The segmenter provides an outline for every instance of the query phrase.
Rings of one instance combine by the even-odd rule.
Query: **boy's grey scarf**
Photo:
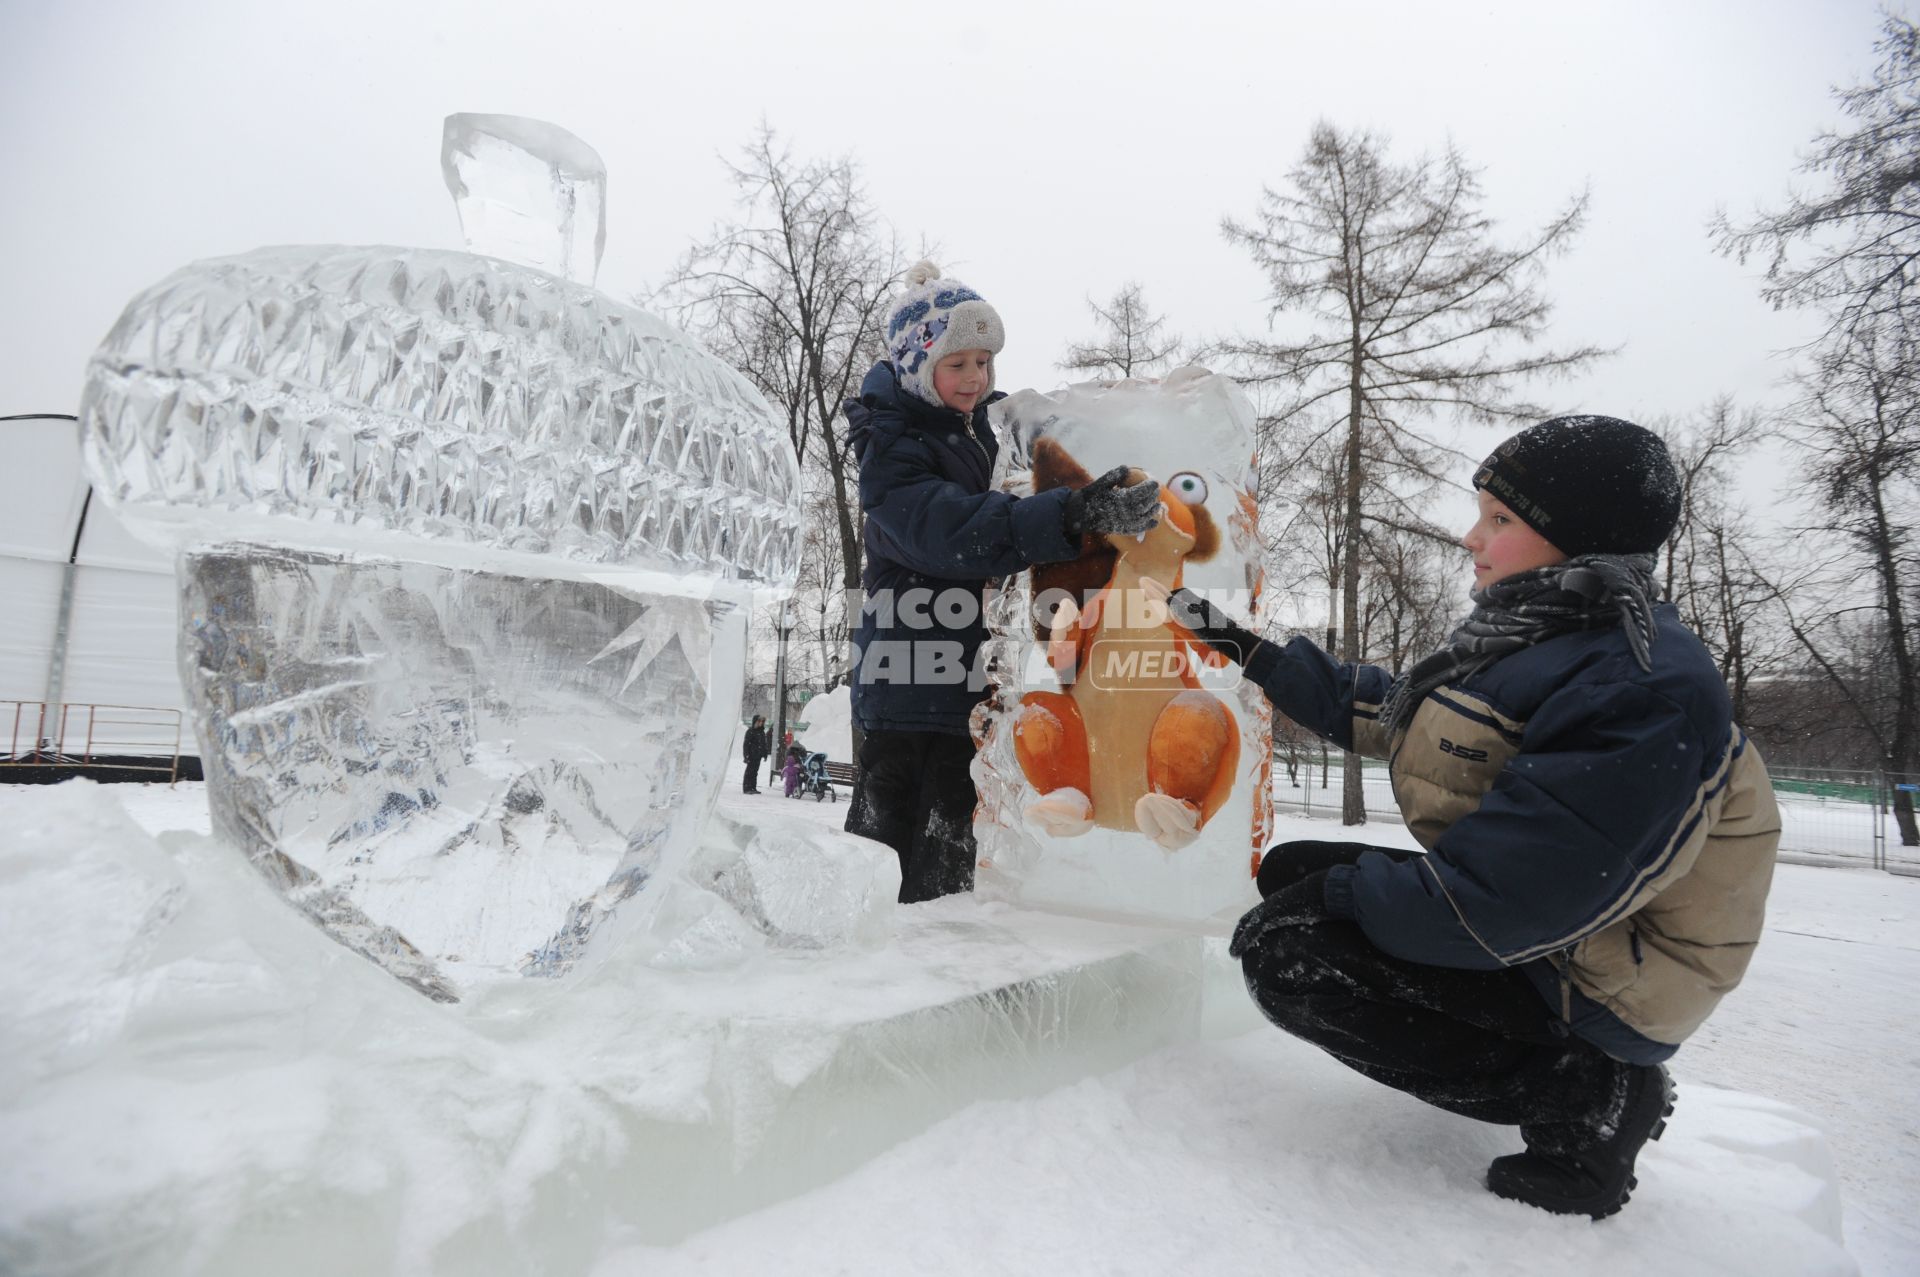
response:
[[[1393,682],[1381,706],[1380,721],[1390,735],[1404,732],[1420,702],[1438,686],[1471,677],[1510,654],[1562,634],[1621,624],[1635,660],[1643,670],[1652,670],[1650,650],[1656,636],[1652,614],[1654,556],[1592,554],[1517,574],[1471,594],[1475,610],[1454,630],[1446,646],[1411,667]]]

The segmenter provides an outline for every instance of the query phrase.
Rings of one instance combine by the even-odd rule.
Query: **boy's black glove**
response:
[[[1204,599],[1183,588],[1171,593],[1167,599],[1168,612],[1172,620],[1191,632],[1209,647],[1238,664],[1244,664],[1260,640],[1257,636],[1236,623],[1227,614]]]
[[[1280,929],[1325,921],[1331,917],[1325,905],[1325,886],[1327,872],[1323,870],[1309,875],[1275,892],[1249,911],[1238,924],[1229,946],[1229,955],[1239,959],[1247,949],[1260,945],[1269,934]]]
[[[1066,502],[1064,531],[1071,541],[1088,534],[1138,535],[1150,529],[1158,521],[1159,485],[1150,479],[1122,487],[1130,471],[1129,466],[1118,466],[1071,493]]]

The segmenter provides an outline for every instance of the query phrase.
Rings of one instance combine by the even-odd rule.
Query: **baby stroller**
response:
[[[826,774],[827,755],[823,752],[813,752],[806,756],[802,763],[800,795],[812,794],[816,802],[829,799],[837,802],[838,796]]]

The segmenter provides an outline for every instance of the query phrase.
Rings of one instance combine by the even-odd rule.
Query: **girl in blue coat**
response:
[[[994,359],[1005,343],[999,315],[978,293],[923,261],[907,272],[905,293],[889,306],[884,335],[890,357],[875,364],[845,411],[858,464],[863,527],[862,611],[854,633],[853,718],[864,734],[846,829],[888,843],[902,862],[901,902],[913,902],[971,889],[974,867],[971,713],[987,691],[976,657],[987,634],[983,613],[987,583],[1039,563],[1077,558],[1084,537],[1144,532],[1156,522],[1159,500],[1155,482],[1125,483],[1129,467],[1117,467],[1079,490],[1058,489],[1022,499],[990,489],[998,444],[986,408],[1002,396],[994,390]]]
[[[1485,1181],[1494,1193],[1555,1212],[1607,1216],[1626,1203],[1639,1150],[1662,1131],[1675,1097],[1663,1063],[1741,978],[1758,938],[1781,826],[1764,765],[1732,719],[1722,677],[1704,646],[1656,596],[1654,558],[1674,529],[1680,502],[1678,479],[1659,437],[1625,420],[1585,415],[1544,422],[1505,441],[1475,474],[1479,518],[1461,541],[1474,557],[1474,609],[1442,649],[1396,678],[1377,666],[1337,663],[1303,637],[1280,646],[1258,639],[1185,590],[1172,594],[1173,615],[1243,666],[1281,711],[1343,748],[1388,760],[1396,801],[1425,855],[1350,843],[1298,842],[1272,848],[1257,872],[1263,901],[1242,920],[1230,947],[1267,1018],[1371,1078],[1458,1114],[1519,1127],[1525,1151],[1494,1160]]]

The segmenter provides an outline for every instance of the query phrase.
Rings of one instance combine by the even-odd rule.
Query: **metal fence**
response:
[[[1276,810],[1314,816],[1339,816],[1342,810],[1343,781],[1340,754],[1331,754],[1324,769],[1317,755],[1301,763],[1291,778],[1281,758],[1275,758],[1273,766],[1273,791]],[[1363,802],[1369,818],[1399,819],[1399,811],[1392,795],[1385,763],[1366,759],[1363,763]]]
[[[122,772],[152,772],[155,780],[175,781],[180,776],[183,717],[178,709],[89,703],[49,704],[37,701],[0,700],[0,724],[10,728],[9,744],[0,758],[0,768],[110,769]]]
[[[1783,827],[1779,859],[1789,863],[1867,867],[1920,877],[1920,846],[1906,844],[1894,808],[1898,796],[1920,803],[1920,776],[1903,776],[1885,772],[1782,768],[1770,769]],[[1299,766],[1294,777],[1289,778],[1282,759],[1273,762],[1275,811],[1337,819],[1343,810],[1340,756],[1333,755],[1324,774],[1317,756]],[[1368,759],[1363,768],[1363,801],[1368,818],[1398,822],[1401,817],[1392,795],[1385,764]]]
[[[1920,778],[1885,772],[1783,768],[1770,768],[1784,823],[1780,859],[1796,863],[1862,865],[1920,877],[1920,846],[1908,845],[1895,809],[1897,801],[1911,811],[1920,789]]]

